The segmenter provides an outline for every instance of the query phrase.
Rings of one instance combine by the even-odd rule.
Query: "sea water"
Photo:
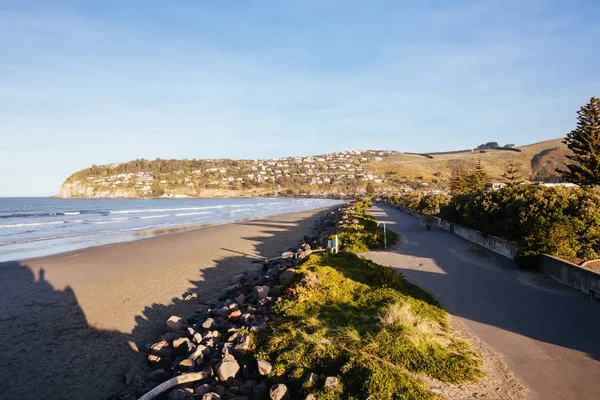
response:
[[[331,206],[342,203],[336,200],[304,198],[296,199],[283,198],[211,199],[64,199],[42,198],[0,198],[0,261],[9,261],[42,256],[95,246],[145,238],[179,228],[192,227],[208,224],[220,224],[248,218],[255,218],[289,212],[296,212]]]

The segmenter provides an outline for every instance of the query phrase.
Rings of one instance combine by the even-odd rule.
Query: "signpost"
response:
[[[333,253],[337,254],[339,246],[338,235],[335,235],[335,236],[333,240],[328,240],[328,248],[331,249],[331,253]]]

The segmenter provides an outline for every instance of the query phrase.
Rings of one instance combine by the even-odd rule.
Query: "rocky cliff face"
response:
[[[116,188],[112,189],[106,188],[99,189],[80,181],[76,181],[71,183],[62,183],[59,194],[55,197],[64,198],[131,198],[140,197],[140,194],[136,191],[132,189],[128,189]]]

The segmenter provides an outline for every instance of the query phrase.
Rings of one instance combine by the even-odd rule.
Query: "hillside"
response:
[[[446,188],[453,169],[471,165],[480,160],[493,181],[503,182],[502,176],[511,163],[517,165],[522,176],[531,181],[540,181],[555,182],[561,179],[555,168],[564,166],[566,160],[565,155],[570,153],[566,145],[562,143],[562,139],[554,139],[511,149],[495,149],[469,150],[458,152],[411,154],[400,154],[385,158],[383,162],[369,162],[365,167],[388,183],[396,185],[413,186],[417,183],[428,182],[432,187],[441,188]]]
[[[130,162],[89,167],[72,175],[62,184],[58,197],[168,197],[179,196],[202,197],[222,197],[283,195],[344,196],[364,191],[368,182],[389,190],[405,187],[424,187],[423,182],[430,188],[446,189],[453,169],[475,163],[479,158],[494,181],[502,181],[502,175],[512,162],[519,167],[521,175],[530,180],[556,181],[560,178],[554,169],[563,165],[568,150],[559,138],[512,149],[480,149],[442,153],[412,154],[383,150],[347,151],[315,156],[305,156],[263,160],[198,159],[186,160],[135,160]]]

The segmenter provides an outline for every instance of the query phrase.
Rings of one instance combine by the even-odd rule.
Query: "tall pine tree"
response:
[[[519,168],[514,164],[510,164],[507,170],[503,175],[503,176],[507,181],[507,187],[512,188],[513,188],[523,183],[523,181],[522,177],[519,172]]]
[[[600,185],[600,99],[592,97],[588,103],[580,108],[577,119],[578,119],[577,127],[568,134],[563,142],[574,154],[566,156],[576,163],[567,164],[567,170],[556,169],[568,181],[583,186],[589,186]]]
[[[467,178],[466,174],[464,170],[460,168],[456,168],[452,171],[452,175],[450,179],[450,189],[453,194],[464,194],[468,192],[467,185]]]
[[[480,159],[476,163],[473,173],[469,176],[468,181],[469,191],[474,192],[483,191],[488,183],[491,181]]]

